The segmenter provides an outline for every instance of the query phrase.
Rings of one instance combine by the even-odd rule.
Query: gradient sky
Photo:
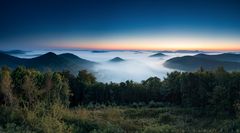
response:
[[[0,0],[0,49],[58,49],[67,48],[74,49],[78,48],[87,49],[126,49],[167,50],[188,49],[211,50],[240,50],[240,0],[64,0],[14,0]]]

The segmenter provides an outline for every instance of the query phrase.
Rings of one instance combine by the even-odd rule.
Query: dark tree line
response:
[[[208,110],[214,113],[222,113],[226,114],[235,115],[239,104],[240,96],[240,72],[227,72],[221,67],[214,71],[205,71],[202,69],[196,72],[179,72],[175,71],[170,73],[162,80],[156,77],[152,77],[139,83],[129,81],[118,83],[105,83],[97,82],[95,77],[91,74],[85,71],[80,71],[77,77],[75,77],[68,72],[62,72],[63,76],[68,79],[70,88],[73,94],[71,97],[71,105],[74,106],[79,104],[96,103],[101,103],[105,104],[114,103],[118,105],[127,105],[135,103],[143,103],[147,104],[150,102],[158,102],[167,103],[184,107],[190,107],[199,108],[203,110]]]
[[[214,71],[205,71],[202,69],[196,72],[171,72],[162,80],[156,77],[152,77],[139,83],[129,81],[118,83],[107,83],[97,82],[94,76],[86,71],[80,71],[76,77],[67,71],[42,73],[34,70],[27,69],[20,67],[12,71],[5,67],[1,69],[0,76],[0,100],[1,104],[10,105],[10,106],[14,105],[32,107],[36,103],[43,100],[45,104],[50,105],[55,102],[59,102],[66,106],[70,105],[72,107],[91,103],[125,105],[130,105],[134,103],[138,103],[147,104],[151,102],[160,103],[166,103],[177,106],[198,108],[202,110],[210,111],[215,114],[225,114],[234,116],[238,113],[240,96],[240,72],[227,72],[222,67]]]

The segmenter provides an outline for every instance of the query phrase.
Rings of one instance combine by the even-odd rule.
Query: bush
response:
[[[224,132],[234,133],[232,132],[236,133],[234,132],[239,133],[240,131],[240,120],[225,120],[223,123],[223,125],[222,123],[220,128],[219,126],[219,131]]]
[[[160,114],[158,120],[159,123],[162,124],[160,123],[168,124],[174,121],[174,119],[172,115],[168,113],[163,113],[165,114]]]
[[[103,128],[105,129],[94,130],[91,132],[89,133],[124,133],[124,130],[119,127],[116,126],[109,123],[108,123],[106,127]]]
[[[0,121],[1,125],[3,125],[9,123],[14,123],[20,125],[24,124],[23,123],[23,112],[22,114],[21,110],[10,107],[9,107],[4,106],[0,107]]]
[[[177,131],[178,130],[174,127],[169,125],[161,125],[163,126],[153,127],[148,127],[142,132],[145,133],[176,133]]]
[[[99,129],[99,125],[96,122],[88,120],[82,119],[77,116],[75,115],[77,114],[72,114],[68,115],[67,112],[63,118],[64,123],[67,125],[68,125],[68,126],[73,133],[86,133],[94,130],[98,130]]]
[[[18,125],[14,123],[7,123],[5,126],[5,128],[0,128],[0,132],[3,133],[1,132],[6,133],[33,133],[35,132],[31,130],[29,126],[22,125]]]
[[[160,113],[161,113],[161,110],[157,109],[139,108],[141,109],[130,109],[125,111],[124,113],[127,117],[132,118],[157,118]]]
[[[151,102],[148,103],[148,107],[152,108],[163,107],[164,107],[164,104],[160,102],[149,101]]]
[[[41,128],[43,132],[50,133],[54,133],[54,132],[58,133],[62,133],[69,132],[68,129],[67,124],[66,126],[64,122],[59,120],[56,118],[49,116],[47,116],[43,118],[42,119],[40,122],[41,123],[40,126],[40,130]]]

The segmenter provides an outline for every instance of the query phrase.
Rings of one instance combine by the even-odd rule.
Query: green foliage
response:
[[[169,125],[161,125],[163,126],[153,127],[149,127],[144,130],[143,133],[176,133],[177,131],[175,128]]]
[[[89,73],[85,70],[81,70],[83,71],[79,71],[77,78],[78,82],[79,82],[85,85],[86,86],[88,86],[95,83],[96,82],[96,78],[90,73]]]
[[[160,114],[158,120],[159,120],[159,124],[160,123],[168,124],[174,121],[174,119],[171,114],[167,113],[163,114]]]
[[[229,111],[234,107],[231,104],[230,99],[231,95],[230,97],[230,91],[226,89],[230,89],[228,88],[227,88],[220,86],[216,86],[213,90],[213,94],[211,99],[211,103],[213,106],[213,108],[216,113],[220,112],[221,113],[226,113],[224,112],[228,113],[228,111]]]
[[[30,127],[22,125],[17,125],[14,123],[7,123],[5,128],[4,129],[0,129],[0,132],[9,133],[35,133],[35,131],[31,130]]]
[[[20,98],[19,96],[19,100],[21,97],[21,99],[23,102],[23,104],[29,107],[31,107],[37,103],[38,98],[40,94],[38,93],[40,93],[34,82],[32,77],[31,79],[29,75],[27,75],[23,77],[24,80],[21,88],[23,89],[23,94]]]
[[[202,69],[196,72],[175,72],[169,73],[165,79],[161,80],[156,77],[152,77],[140,83],[129,81],[118,83],[105,83],[97,82],[94,76],[86,71],[80,71],[76,77],[68,72],[50,72],[44,73],[23,67],[19,67],[12,71],[5,67],[0,70],[0,132],[60,132],[88,132],[117,133],[126,132],[167,133],[184,131],[215,132],[237,132],[240,128],[240,72],[226,72],[222,67],[214,71],[205,71]]]
[[[90,132],[91,133],[124,133],[124,130],[118,127],[108,123],[107,126],[102,129],[96,130],[96,129]]]
[[[10,76],[10,70],[7,69],[9,68],[2,68],[0,76],[0,100],[4,102],[5,104],[9,105],[13,105],[15,101],[15,99],[13,95],[12,88],[12,80]]]
[[[56,73],[54,73],[52,77],[53,86],[52,87],[50,91],[50,96],[52,100],[52,102],[56,102],[59,101],[64,105],[68,106],[69,104],[69,98],[70,94],[69,87],[67,82],[60,74]]]
[[[182,100],[181,97],[180,82],[181,74],[182,73],[174,71],[176,72],[173,72],[169,74],[166,75],[168,76],[164,79],[163,84],[163,88],[165,91],[165,99],[170,102],[178,105],[181,104]]]

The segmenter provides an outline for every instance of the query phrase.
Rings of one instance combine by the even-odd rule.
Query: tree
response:
[[[149,101],[153,100],[154,101],[160,101],[162,97],[161,91],[162,85],[161,80],[157,77],[151,77],[149,78],[145,81],[142,82],[143,86],[147,89],[147,92],[150,96],[149,95],[150,99],[148,99]]]
[[[8,105],[13,105],[14,99],[13,93],[12,90],[12,84],[11,86],[12,80],[10,74],[10,70],[8,68],[4,68],[4,66],[1,70],[0,85],[0,89],[2,96],[3,94],[4,103]]]
[[[26,68],[24,67],[20,67],[22,66],[18,67],[11,73],[13,88],[13,93],[17,95],[17,97],[21,97],[22,93],[22,85],[24,81],[24,76],[28,74],[28,72]]]
[[[199,99],[198,90],[198,76],[197,78],[196,74],[192,73],[182,73],[181,80],[180,78],[181,90],[181,94],[182,104],[183,106],[194,107],[198,106]]]
[[[34,80],[32,76],[31,78],[31,74],[29,77],[29,75],[25,75],[23,79],[24,79],[22,86],[23,91],[23,95],[22,97],[25,105],[27,105],[27,107],[31,107],[35,104],[38,99],[40,94],[39,90],[36,86],[33,80]]]
[[[212,72],[204,71],[199,71],[195,73],[197,75],[198,79],[197,92],[197,96],[198,102],[196,106],[198,107],[205,108],[209,105],[209,101],[210,97],[212,94],[213,89],[215,86],[215,78]]]
[[[96,79],[92,74],[87,72],[86,70],[82,70],[81,72],[80,70],[76,79],[77,84],[78,88],[77,86],[73,91],[74,97],[74,101],[76,101],[75,105],[76,104],[77,105],[84,102],[85,96],[85,94],[86,90],[96,83]]]
[[[78,104],[80,97],[81,96],[76,94],[76,93],[79,87],[78,84],[76,76],[74,76],[74,75],[69,72],[71,71],[64,71],[60,73],[62,74],[61,75],[65,78],[63,79],[67,80],[71,94],[70,97],[70,106],[76,106]]]
[[[95,76],[94,76],[90,73],[85,70],[81,70],[83,71],[79,71],[77,78],[78,82],[82,83],[87,86],[91,85],[95,83],[96,83],[96,79]]]
[[[59,102],[63,104],[64,105],[68,106],[69,104],[69,100],[70,92],[69,87],[67,81],[62,75],[58,73],[54,73],[52,77],[52,87],[50,91],[50,98],[51,102]]]
[[[181,95],[180,84],[181,75],[183,75],[179,72],[175,71],[174,72],[168,73],[166,78],[164,79],[163,84],[163,88],[166,94],[165,93],[165,98],[164,100],[175,104],[179,104],[178,105],[182,103]]]
[[[232,102],[231,104],[230,98],[231,98],[229,89],[225,87],[221,86],[216,86],[213,91],[212,98],[210,102],[211,102],[213,108],[212,108],[215,113],[219,113],[223,114],[221,113],[227,114],[225,113],[230,113],[230,111],[234,109]]]

